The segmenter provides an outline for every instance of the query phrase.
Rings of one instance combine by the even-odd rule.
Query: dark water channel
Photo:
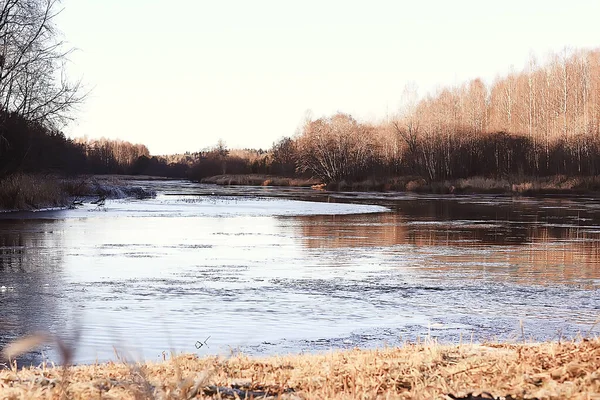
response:
[[[107,201],[104,208],[88,204],[76,210],[0,214],[0,347],[18,337],[37,331],[52,332],[65,338],[76,336],[76,362],[83,363],[115,359],[114,347],[130,359],[158,360],[171,349],[201,354],[226,354],[233,349],[256,355],[390,345],[430,337],[446,342],[498,340],[511,341],[567,338],[599,332],[594,323],[600,315],[600,201],[592,198],[562,199],[536,199],[481,196],[471,197],[392,194],[329,194],[300,189],[225,188],[172,182],[137,182],[157,189],[157,199]],[[58,355],[51,346],[22,358],[24,362],[38,363],[44,358],[58,361]]]

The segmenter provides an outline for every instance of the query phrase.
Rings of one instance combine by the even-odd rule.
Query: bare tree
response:
[[[559,69],[560,105],[562,117],[562,134],[566,140],[568,137],[569,131],[568,118],[568,114],[570,111],[569,105],[570,89],[570,74],[568,58],[569,58],[569,49],[564,48],[561,54],[557,56],[557,62]]]
[[[0,110],[6,113],[16,113],[30,121],[39,123],[51,129],[57,129],[73,118],[72,110],[85,99],[80,81],[70,82],[66,75],[65,65],[72,50],[67,47],[55,25],[55,19],[61,10],[59,6],[60,0],[0,0]]]
[[[398,137],[404,142],[407,149],[408,160],[411,169],[415,172],[418,154],[419,132],[419,123],[417,106],[419,105],[418,90],[416,83],[409,83],[405,85],[402,96],[402,105],[398,120],[392,122],[396,135],[394,138],[394,158],[399,161],[401,160],[400,146],[398,142]]]
[[[223,139],[219,139],[216,146],[214,147],[213,152],[216,156],[216,158],[220,161],[222,174],[226,174],[227,172],[227,159],[229,155],[229,151],[227,148],[225,141]]]
[[[517,98],[516,92],[517,88],[517,76],[511,68],[511,71],[507,77],[501,79],[497,79],[492,88],[491,96],[492,100],[494,122],[492,126],[493,129],[509,132],[515,132],[515,120],[514,115]]]
[[[476,79],[469,82],[467,87],[465,89],[464,98],[465,110],[466,114],[467,126],[473,133],[480,134],[486,129],[487,96],[488,97],[487,89],[484,84],[480,79]]]
[[[270,152],[271,154],[271,168],[275,169],[277,172],[283,175],[290,175],[295,172],[296,156],[296,144],[292,138],[288,137],[284,137],[274,144]]]
[[[359,123],[349,115],[339,113],[331,117],[307,122],[301,136],[297,139],[298,157],[297,162],[299,172],[311,172],[316,176],[328,182],[339,182],[345,179],[352,179],[363,173],[371,161],[374,148],[373,137],[372,133],[368,127]]]

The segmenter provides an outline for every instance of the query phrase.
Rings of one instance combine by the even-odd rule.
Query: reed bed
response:
[[[312,187],[316,189],[324,189],[332,191],[354,191],[409,192],[443,194],[499,194],[532,196],[555,195],[572,195],[596,193],[600,192],[600,177],[594,176],[580,177],[570,177],[563,175],[558,175],[546,177],[531,177],[515,176],[500,178],[492,178],[476,176],[464,179],[445,180],[429,182],[424,178],[417,176],[403,176],[383,178],[376,177],[350,182],[345,181],[333,182],[326,184],[317,179],[293,178],[254,174],[245,175],[219,175],[202,179],[202,183],[222,185],[279,186]]]
[[[204,183],[222,185],[226,186],[231,185],[266,186],[275,186],[308,187],[321,183],[318,179],[281,177],[268,175],[254,174],[228,175],[219,175],[202,179],[201,182]]]
[[[64,206],[67,201],[66,193],[61,189],[56,179],[51,177],[22,174],[18,174],[0,179],[0,210],[24,210],[37,209],[47,207],[57,207]]]
[[[389,191],[446,194],[499,194],[532,196],[555,195],[572,195],[596,193],[600,192],[600,177],[594,176],[580,177],[570,177],[562,175],[557,175],[546,177],[528,177],[516,176],[500,178],[490,178],[477,176],[464,179],[445,180],[429,182],[421,177],[408,176],[385,178],[373,178],[360,181],[350,182],[343,181],[326,185],[328,190],[355,191]]]
[[[124,198],[128,197],[141,199],[155,197],[155,191],[132,185],[129,181],[133,178],[127,177],[123,180],[116,176],[104,176],[92,177],[84,176],[67,178],[53,175],[17,174],[0,179],[0,211],[31,210],[37,210],[47,208],[64,208],[73,205],[73,201],[80,201],[85,198],[93,197],[116,198]]]
[[[226,358],[212,357],[200,358],[192,354],[178,355],[156,363],[129,363],[122,361],[103,364],[66,367],[43,366],[19,369],[14,367],[0,372],[0,399],[184,399],[255,398],[308,399],[600,399],[600,340],[596,338],[577,341],[527,344],[441,345],[431,343],[373,350],[351,350],[326,353],[257,358],[235,355]]]

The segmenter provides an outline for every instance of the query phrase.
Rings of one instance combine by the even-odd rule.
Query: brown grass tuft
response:
[[[257,398],[264,396],[283,399],[446,399],[451,395],[461,399],[487,392],[496,398],[531,399],[584,399],[597,398],[600,391],[600,339],[584,340],[576,342],[521,344],[498,344],[445,346],[434,344],[415,345],[409,344],[403,347],[372,350],[354,350],[324,354],[255,358],[239,355],[226,360],[219,358],[199,358],[194,355],[180,355],[159,363],[136,364],[135,368],[122,363],[70,367],[70,373],[66,375],[56,368],[25,368],[19,371],[0,371],[0,393],[2,398],[18,398],[47,399],[60,398],[60,385],[67,389],[66,397],[71,399],[108,398],[134,399],[143,398],[172,399],[243,397],[247,393]],[[69,379],[68,385],[64,385],[63,379]]]
[[[64,206],[67,200],[64,192],[63,192],[57,179],[56,178],[22,174],[16,174],[5,178],[0,181],[0,209],[11,210],[26,210],[37,209],[47,207],[55,207]]]
[[[202,179],[201,183],[205,183],[221,185],[235,185],[258,186],[283,186],[308,187],[320,183],[318,180],[312,179],[292,178],[255,174],[248,174],[246,175],[219,175]]]

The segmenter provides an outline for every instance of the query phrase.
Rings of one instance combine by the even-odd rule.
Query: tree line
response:
[[[78,139],[74,140],[66,138],[64,134],[57,130],[52,130],[40,123],[30,121],[16,113],[6,114],[0,111],[0,118],[3,122],[0,126],[2,137],[0,144],[0,178],[16,173],[36,173],[40,172],[70,175],[85,174],[122,174],[131,173],[139,166],[141,157],[149,157],[149,152],[146,146],[119,140],[100,139],[96,140]]]
[[[69,80],[65,66],[73,49],[66,45],[55,23],[56,17],[61,11],[59,0],[0,0],[0,179],[14,173],[51,172],[71,175],[78,174],[113,174],[136,173],[172,174],[186,176],[182,169],[170,165],[164,160],[151,157],[145,145],[133,144],[119,140],[106,140],[68,139],[61,131],[62,127],[73,119],[78,107],[85,99],[87,94],[79,80]]]
[[[565,50],[550,56],[547,62],[539,64],[533,56],[521,72],[513,71],[489,85],[478,79],[453,87],[444,88],[419,100],[414,87],[407,86],[403,95],[404,109],[392,120],[376,124],[362,123],[348,115],[339,113],[330,117],[306,121],[299,135],[294,138],[294,160],[299,171],[308,171],[328,182],[359,179],[371,176],[418,175],[430,181],[470,177],[476,175],[498,178],[512,175],[541,176],[558,175],[597,175],[600,171],[600,50]]]
[[[350,115],[341,113],[317,119],[307,119],[296,135],[283,138],[267,150],[255,149],[229,150],[221,140],[215,147],[196,152],[165,156],[151,156],[145,146],[118,140],[67,139],[60,128],[72,119],[77,107],[87,97],[80,81],[70,81],[63,66],[72,50],[66,47],[54,22],[59,11],[59,0],[0,0],[0,178],[16,172],[56,172],[68,174],[139,174],[198,179],[221,174],[267,174],[285,176],[315,176],[326,182],[355,181],[371,177],[418,176],[433,181],[481,176],[495,178],[511,176],[596,175],[600,174],[600,50],[562,50],[539,63],[533,55],[521,71],[512,71],[488,85],[478,78],[457,86],[443,88],[420,99],[414,86],[408,85],[402,95],[404,108],[393,118],[376,123],[358,121]]]
[[[213,148],[183,155],[151,156],[144,145],[118,140],[99,139],[95,140],[66,138],[60,128],[73,119],[78,107],[85,99],[87,94],[81,82],[69,80],[65,67],[69,54],[74,50],[66,45],[55,23],[56,17],[61,12],[59,0],[0,0],[0,179],[15,173],[58,173],[70,175],[79,174],[141,174],[185,178],[202,178],[208,174],[264,172],[268,170],[266,152],[259,150],[241,150],[229,151],[222,142]]]
[[[295,136],[283,138],[269,150],[257,155],[250,152],[235,155],[218,150],[209,154],[192,169],[191,177],[198,178],[224,173],[267,173],[277,175],[312,175],[326,182],[354,181],[373,177],[418,176],[430,182],[479,176],[498,179],[513,176],[543,177],[556,175],[577,176],[591,176],[600,174],[600,50],[563,50],[540,63],[532,56],[523,71],[512,71],[488,85],[478,78],[457,86],[443,88],[420,99],[414,85],[407,85],[402,95],[403,109],[391,119],[377,123],[360,122],[348,114],[341,113],[317,119],[308,118]]]

